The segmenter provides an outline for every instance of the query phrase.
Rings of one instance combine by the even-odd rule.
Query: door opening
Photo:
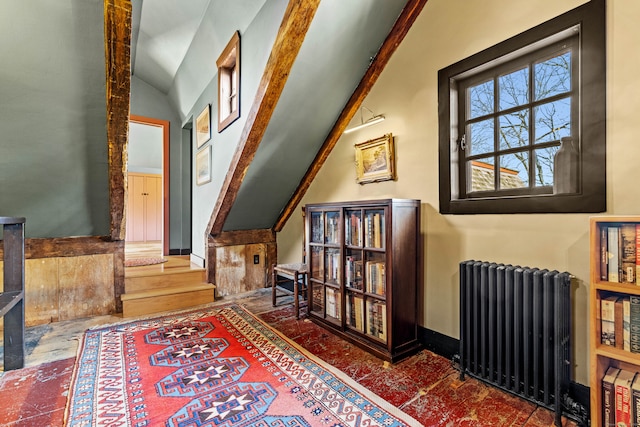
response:
[[[130,125],[127,170],[127,198],[125,256],[155,255],[156,256],[169,255],[169,122],[140,116],[130,115]]]

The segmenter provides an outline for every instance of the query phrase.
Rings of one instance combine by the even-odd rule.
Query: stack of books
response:
[[[602,411],[603,415],[602,426],[640,426],[640,375],[636,372],[631,371],[610,366],[602,380]]]

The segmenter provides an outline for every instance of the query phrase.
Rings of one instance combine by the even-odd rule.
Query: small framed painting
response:
[[[199,148],[205,143],[210,140],[211,136],[210,115],[210,104],[207,105],[198,116],[196,120],[196,136],[197,148]]]
[[[211,181],[211,146],[209,145],[201,150],[196,154],[196,165],[195,169],[196,173],[196,185],[202,185]]]
[[[396,179],[395,170],[394,142],[392,134],[387,134],[382,137],[364,142],[355,145],[356,180],[360,184]]]

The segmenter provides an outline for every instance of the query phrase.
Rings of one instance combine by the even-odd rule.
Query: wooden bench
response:
[[[300,319],[300,301],[299,299],[302,291],[303,299],[308,301],[308,296],[307,275],[308,273],[306,264],[298,263],[292,264],[274,264],[272,268],[272,305],[276,307],[276,298],[283,296],[290,295],[292,292],[278,285],[291,280],[293,281],[293,294],[296,319]],[[277,295],[276,289],[278,288],[286,293],[285,294]],[[279,275],[286,277],[283,279],[279,279]]]

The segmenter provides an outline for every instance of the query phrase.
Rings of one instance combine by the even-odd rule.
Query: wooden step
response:
[[[166,288],[170,288],[181,285],[192,283],[203,283],[206,279],[206,270],[202,268],[195,268],[186,267],[154,272],[131,272],[127,271],[125,275],[125,293],[139,292],[150,289]]]
[[[121,295],[123,306],[123,317],[130,317],[150,314],[187,308],[203,304],[214,302],[215,285],[208,283],[196,283],[194,284],[188,284],[178,285],[171,287],[163,287],[155,289],[148,289],[135,292],[128,292]]]

